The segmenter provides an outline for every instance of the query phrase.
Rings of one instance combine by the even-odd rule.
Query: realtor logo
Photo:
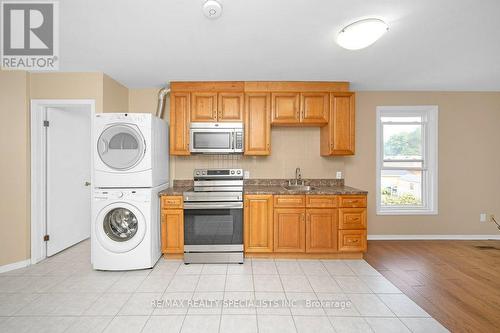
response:
[[[1,35],[2,39],[1,46],[1,65],[2,69],[42,70],[57,70],[59,62],[58,45],[58,3],[53,1],[47,2],[23,2],[5,1],[1,3],[1,26],[2,30]]]

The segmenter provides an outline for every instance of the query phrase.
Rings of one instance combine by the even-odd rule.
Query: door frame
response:
[[[95,99],[31,99],[30,116],[30,148],[31,166],[30,170],[31,194],[31,201],[30,205],[31,217],[31,241],[31,264],[36,264],[47,257],[47,251],[46,244],[43,238],[46,233],[47,211],[46,212],[47,184],[47,156],[46,146],[47,134],[43,122],[46,118],[46,109],[50,107],[66,107],[86,105],[90,107],[91,127],[91,132],[90,134],[91,140],[90,144],[91,148],[94,137],[92,126],[95,113]],[[91,184],[93,184],[94,174],[92,165],[94,149],[91,149],[91,162],[90,166]]]

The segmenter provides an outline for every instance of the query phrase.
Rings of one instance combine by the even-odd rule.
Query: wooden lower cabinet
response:
[[[274,210],[274,252],[305,252],[305,209],[301,208],[278,208]]]
[[[244,243],[245,253],[276,253],[276,256],[309,256],[313,257],[336,256],[350,256],[359,255],[367,250],[366,231],[366,196],[360,195],[356,196],[352,195],[343,196],[337,195],[281,195],[245,195],[244,214]]]
[[[344,252],[365,252],[367,249],[367,233],[365,229],[360,230],[338,230],[339,239],[339,243],[338,250]]]
[[[184,251],[184,216],[183,209],[161,209],[161,249],[163,254],[182,254]]]
[[[337,209],[326,209],[321,208],[317,209],[306,209],[306,252],[311,253],[329,253],[337,251]]]
[[[268,253],[273,252],[273,195],[245,195],[244,202],[244,251],[248,253]]]
[[[367,215],[366,208],[339,208],[339,229],[366,229],[367,225]]]

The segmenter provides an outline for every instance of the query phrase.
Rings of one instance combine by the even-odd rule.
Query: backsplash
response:
[[[320,137],[319,128],[274,127],[271,131],[272,135],[271,142],[272,152],[270,156],[219,155],[205,155],[177,156],[171,157],[172,179],[192,179],[194,168],[240,168],[250,172],[250,179],[287,179],[295,177],[295,169],[300,166],[303,178],[328,179],[334,179],[337,171],[344,172],[345,157],[320,157]]]
[[[288,185],[289,179],[248,179],[244,181],[244,185],[255,185],[276,186],[284,186]],[[317,186],[315,187],[324,186],[344,186],[344,179],[301,179],[304,181],[304,185]]]

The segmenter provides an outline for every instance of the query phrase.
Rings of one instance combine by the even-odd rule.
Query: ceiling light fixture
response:
[[[204,15],[208,18],[212,19],[216,19],[220,17],[222,13],[222,7],[220,3],[214,0],[208,0],[203,4],[202,8]]]
[[[338,34],[337,39],[337,43],[342,47],[349,50],[358,50],[370,46],[386,33],[389,28],[385,22],[379,19],[371,18],[359,20],[343,28]]]

